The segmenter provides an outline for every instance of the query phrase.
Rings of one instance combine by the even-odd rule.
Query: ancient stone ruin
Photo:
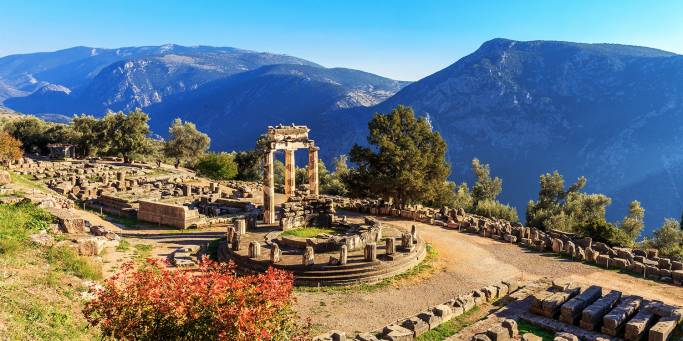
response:
[[[275,202],[274,165],[274,153],[278,150],[285,150],[285,181],[284,192],[287,197],[294,195],[296,189],[295,176],[295,161],[294,154],[297,149],[304,148],[308,148],[308,165],[307,169],[309,190],[312,195],[319,195],[318,164],[318,152],[319,148],[315,146],[314,141],[308,138],[309,127],[303,126],[289,126],[280,125],[273,127],[269,127],[266,136],[267,148],[264,154],[264,176],[263,199],[264,206],[263,215],[264,224],[274,224],[276,221]]]
[[[564,283],[560,285],[554,285],[546,290],[537,293],[531,297],[531,314],[526,314],[521,318],[545,329],[563,333],[567,339],[596,340],[620,340],[637,341],[641,340],[658,341],[667,340],[683,318],[683,307],[667,304],[635,295],[628,295],[618,291],[607,291],[598,286],[583,287]]]

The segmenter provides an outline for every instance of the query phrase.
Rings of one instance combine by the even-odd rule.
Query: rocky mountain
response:
[[[162,103],[151,106],[146,109],[152,116],[151,125],[155,131],[163,132],[174,118],[179,117],[196,123],[199,129],[208,133],[212,139],[212,148],[220,150],[228,150],[252,148],[256,138],[265,131],[266,126],[281,123],[296,123],[315,124],[323,112],[335,112],[340,109],[371,106],[379,103],[400,89],[406,83],[392,80],[361,71],[341,68],[326,68],[304,65],[287,64],[266,66],[210,82],[193,91],[184,92],[168,98]]]
[[[71,114],[77,112],[102,113],[107,110],[129,110],[161,102],[165,96],[194,89],[210,81],[267,65],[280,64],[319,65],[296,57],[229,48],[204,46],[188,47],[175,45],[133,47],[114,49],[101,49],[78,47],[54,52],[7,56],[0,59],[0,101],[4,101],[4,105],[19,111],[33,113],[52,113]]]
[[[351,143],[364,140],[366,124],[373,112],[387,112],[399,104],[411,105],[418,115],[428,116],[434,128],[442,134],[449,146],[448,156],[454,165],[452,179],[472,183],[470,160],[475,157],[491,164],[492,173],[504,179],[503,201],[513,204],[523,217],[528,199],[537,197],[539,174],[555,170],[561,171],[567,183],[584,174],[588,179],[587,191],[606,193],[614,199],[607,216],[614,221],[622,218],[631,200],[640,200],[646,209],[647,228],[651,229],[661,224],[664,217],[680,217],[683,206],[683,56],[644,47],[604,44],[584,44],[549,41],[520,42],[503,39],[495,39],[483,44],[478,50],[439,72],[409,85],[382,103],[367,110],[354,110],[329,116],[320,130],[334,129],[346,133],[325,140],[321,150],[334,154],[347,151]]]

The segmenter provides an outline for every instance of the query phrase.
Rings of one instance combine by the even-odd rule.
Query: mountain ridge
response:
[[[639,199],[647,210],[646,219],[649,232],[667,216],[679,217],[683,204],[680,194],[683,190],[682,153],[675,146],[680,144],[683,120],[683,56],[654,49],[628,46],[534,41],[528,42],[495,39],[485,43],[476,51],[445,68],[405,87],[384,102],[366,109],[353,110],[329,119],[328,124],[349,132],[343,137],[326,141],[321,148],[334,154],[347,150],[353,142],[362,142],[367,130],[365,123],[376,112],[386,113],[399,104],[412,106],[418,116],[428,116],[434,128],[440,132],[449,146],[448,158],[454,165],[452,179],[473,182],[468,163],[474,156],[491,165],[492,173],[504,179],[503,201],[513,204],[523,214],[528,200],[537,196],[539,174],[559,170],[569,182],[584,174],[588,179],[587,191],[606,193],[614,198],[607,217],[614,221],[625,215],[629,200]]]

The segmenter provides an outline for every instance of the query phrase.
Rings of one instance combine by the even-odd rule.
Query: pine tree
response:
[[[368,124],[369,130],[368,141],[372,148],[354,145],[349,154],[350,160],[359,167],[348,174],[346,183],[351,193],[360,196],[370,196],[393,200],[396,205],[412,203],[428,203],[435,206],[446,204],[449,199],[444,199],[444,188],[447,188],[447,178],[450,172],[450,167],[445,158],[447,146],[438,132],[433,131],[425,118],[416,118],[411,108],[399,105],[388,114],[376,114]]]

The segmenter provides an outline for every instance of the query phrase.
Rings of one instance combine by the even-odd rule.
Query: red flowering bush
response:
[[[235,275],[233,265],[217,263],[204,258],[198,272],[176,271],[167,269],[162,262],[151,260],[139,267],[131,263],[124,264],[119,272],[105,281],[103,287],[95,290],[96,298],[85,305],[84,313],[90,324],[99,326],[105,336],[120,339],[149,340],[302,340],[307,338],[305,329],[296,324],[296,316],[291,307],[293,283],[292,274],[272,268],[263,274],[243,276]]]

